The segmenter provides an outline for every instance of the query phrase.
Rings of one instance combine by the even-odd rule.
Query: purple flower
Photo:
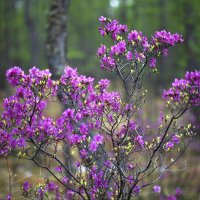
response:
[[[175,134],[172,138],[172,143],[177,144],[179,144],[180,140],[180,136],[176,135]]]
[[[164,119],[164,115],[162,111],[160,111],[159,121],[162,123]]]
[[[80,133],[83,134],[88,134],[89,128],[88,130],[88,126],[84,123],[83,122],[80,126]]]
[[[132,60],[133,56],[132,52],[130,51],[128,51],[126,55],[126,57],[128,61]]]
[[[112,199],[112,198],[114,195],[112,191],[107,191],[107,197],[109,200]]]
[[[125,53],[126,49],[126,43],[123,39],[123,41],[121,41],[115,45],[111,47],[111,51],[110,52],[111,56],[116,55],[120,55],[124,53]]]
[[[71,109],[69,108],[63,112],[62,116],[67,119],[73,119],[74,115],[74,109]]]
[[[44,192],[42,188],[40,188],[42,187],[38,188],[37,193],[39,199],[43,199],[44,197]]]
[[[66,195],[67,197],[67,199],[73,199],[74,191],[70,190],[68,190]]]
[[[150,46],[150,44],[149,44],[146,36],[143,36],[142,39],[142,46],[144,47],[144,51],[146,51]]]
[[[12,200],[12,198],[11,194],[7,194],[6,199],[7,200]]]
[[[167,151],[173,148],[174,146],[174,144],[170,141],[166,143],[166,149]]]
[[[97,51],[97,56],[99,57],[103,56],[106,52],[106,50],[107,50],[105,45],[101,45],[101,46]]]
[[[138,195],[141,190],[142,189],[138,186],[135,186],[133,190],[133,193],[136,195]]]
[[[68,178],[67,177],[63,177],[62,180],[62,181],[65,185],[68,181]]]
[[[104,36],[106,35],[106,32],[104,28],[100,28],[98,29],[101,35]]]
[[[181,101],[183,100],[184,102],[185,97],[190,97],[190,101],[189,103],[193,106],[199,106],[200,104],[200,96],[199,92],[200,88],[200,71],[197,71],[193,72],[187,72],[185,75],[184,79],[175,79],[175,80],[172,84],[173,87],[168,90],[163,92],[163,98],[172,101],[177,101],[175,102]]]
[[[22,187],[25,192],[28,192],[31,188],[31,184],[27,181],[25,182],[24,182]]]
[[[62,166],[57,166],[56,168],[55,166],[55,171],[58,172],[62,172]]]
[[[144,139],[143,141],[142,136],[139,135],[135,137],[135,141],[140,147],[144,147]]]
[[[89,150],[93,152],[95,152],[97,150],[98,146],[97,142],[95,140],[91,142],[89,146]]]
[[[85,159],[88,153],[87,152],[85,149],[81,149],[83,150],[80,150],[80,154],[81,158]]]
[[[75,165],[78,169],[81,165],[80,161],[76,161],[75,164]]]
[[[179,79],[175,79],[175,80],[172,84],[173,87],[179,87],[181,89],[185,89],[187,87],[188,83],[188,81],[184,79],[180,79],[179,81]]]
[[[102,144],[103,142],[103,135],[97,134],[94,136],[94,141],[98,144]]]
[[[153,57],[154,58],[150,59],[150,67],[153,68],[156,66],[156,59]]]
[[[119,33],[123,33],[128,31],[127,25],[125,25],[119,24],[118,27],[118,31]]]
[[[113,115],[112,114],[108,114],[108,121],[111,125],[113,122]]]
[[[177,43],[178,42],[182,43],[184,40],[182,37],[184,36],[177,34],[179,33],[174,33],[176,34],[173,34],[174,39]]]
[[[107,19],[104,17],[100,17],[99,20],[101,23],[102,27],[99,28],[99,31],[102,36],[109,35],[112,39],[113,40],[115,41],[117,38],[118,34],[120,34],[128,31],[127,27],[126,25],[118,24],[120,23],[116,20],[111,20]]]
[[[163,55],[166,57],[168,54],[168,49],[164,48],[162,51]]]
[[[82,118],[82,113],[79,112],[78,114],[77,112],[75,118],[77,122],[81,120]]]
[[[158,193],[162,192],[161,191],[161,186],[157,185],[156,184],[153,188],[153,192]]]
[[[67,138],[70,143],[70,144],[74,145],[72,144],[80,143],[82,138],[84,138],[77,134],[71,134],[67,136]]]
[[[128,164],[127,168],[129,169],[127,170],[131,170],[135,167],[131,164]]]
[[[143,53],[141,53],[135,52],[135,56],[134,54],[136,60],[138,60],[136,61],[140,63],[141,61],[142,63],[145,57]]]
[[[50,192],[55,191],[55,190],[57,187],[55,183],[51,182],[50,181],[47,185],[47,190]]]
[[[99,20],[101,23],[105,23],[107,19],[106,17],[102,16],[99,18]]]
[[[60,200],[64,198],[61,198],[59,190],[57,188],[55,195],[55,200]]]
[[[180,188],[176,188],[175,193],[176,196],[178,197],[182,195],[183,193],[181,189]]]
[[[111,80],[105,79],[101,79],[98,83],[100,90],[103,91],[107,88],[109,87],[110,81]]]
[[[134,121],[130,121],[129,124],[130,131],[131,130],[135,130],[136,126],[136,123]]]
[[[113,167],[112,166],[112,164],[110,160],[106,160],[104,163],[105,166],[109,168]]]
[[[22,78],[24,78],[24,73],[20,68],[15,66],[16,67],[14,67],[10,69],[6,72],[6,76],[9,83],[13,86],[19,85]]]
[[[62,75],[60,79],[61,83],[65,85],[65,83],[66,85],[68,80],[69,82],[69,79],[77,76],[77,69],[74,69],[70,67],[66,67],[64,70],[64,74]]]
[[[177,198],[173,195],[168,195],[167,198],[167,200],[177,200]]]
[[[101,63],[101,67],[102,69],[113,70],[111,69],[115,68],[116,64],[114,59],[113,58],[104,56],[100,61]]]
[[[129,42],[136,41],[138,41],[139,37],[143,36],[142,35],[142,33],[135,30],[133,30],[128,34],[128,38]]]
[[[160,31],[156,31],[155,35],[156,36],[152,37],[158,40],[158,42],[165,44],[165,43],[172,46],[176,44],[177,43],[181,42],[182,43],[183,41],[182,36],[176,33],[175,34],[171,34],[171,33],[164,30]]]

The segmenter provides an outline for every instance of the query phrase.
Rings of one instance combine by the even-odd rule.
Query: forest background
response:
[[[180,78],[187,70],[191,71],[196,69],[200,70],[200,27],[199,23],[200,19],[200,0],[103,0],[71,0],[68,6],[67,12],[67,20],[66,60],[69,65],[73,67],[77,67],[79,72],[88,76],[94,77],[98,80],[103,77],[111,79],[114,78],[108,74],[101,71],[96,56],[96,49],[104,42],[98,32],[98,19],[101,15],[117,19],[122,23],[127,24],[130,28],[142,31],[146,35],[151,35],[157,30],[165,29],[173,33],[177,32],[183,35],[184,39],[184,43],[170,49],[168,58],[164,59],[160,58],[157,65],[160,73],[152,78],[147,78],[146,86],[150,92],[147,105],[145,111],[141,112],[143,122],[147,124],[154,123],[159,113],[159,109],[162,104],[160,97],[164,88],[168,88],[171,82],[176,78]],[[12,93],[12,89],[8,87],[5,78],[5,73],[7,69],[13,66],[20,66],[26,71],[33,66],[41,68],[48,68],[48,62],[46,56],[47,16],[50,3],[50,0],[0,0],[0,95],[1,99]],[[200,173],[200,161],[199,157],[200,147],[200,139],[197,132],[197,139],[190,146],[190,150],[183,156],[180,166],[175,170],[168,174],[166,181],[160,183],[166,186],[164,193],[170,193],[177,185],[183,190],[185,199],[200,199],[200,179],[196,175]],[[24,162],[19,168],[15,161],[9,160],[11,169],[16,176],[16,182],[20,182],[21,178],[30,177],[31,181],[36,182],[41,181],[44,176],[40,171],[36,171],[33,165]],[[7,183],[8,172],[5,161],[0,159],[0,195],[4,194],[8,191],[5,186]],[[186,115],[185,120],[189,120],[196,124],[198,132],[200,111],[196,109]],[[63,109],[57,105],[49,108],[48,112],[56,118],[59,114],[59,110]],[[185,169],[184,171],[176,172],[180,169]],[[116,89],[114,83],[112,89]]]

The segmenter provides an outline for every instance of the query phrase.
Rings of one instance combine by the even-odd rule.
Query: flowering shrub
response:
[[[187,72],[184,79],[176,80],[168,91],[164,91],[163,96],[171,114],[166,115],[162,114],[160,125],[156,130],[140,126],[135,117],[144,102],[147,91],[143,89],[142,83],[145,76],[145,71],[156,71],[156,60],[161,54],[167,55],[167,49],[183,41],[182,36],[164,31],[158,31],[149,39],[140,32],[135,30],[129,31],[126,25],[121,25],[118,21],[100,17],[101,26],[99,30],[101,35],[110,37],[114,44],[111,48],[103,45],[97,50],[97,56],[100,60],[101,68],[116,74],[122,80],[126,94],[120,94],[120,92],[112,92],[108,90],[110,81],[106,79],[101,80],[94,86],[94,79],[78,74],[77,70],[67,66],[59,80],[52,80],[50,70],[40,70],[34,67],[27,74],[18,67],[14,67],[8,70],[6,74],[9,83],[16,88],[15,93],[3,101],[4,110],[1,117],[0,126],[0,154],[2,158],[12,155],[33,161],[36,165],[48,171],[54,179],[54,181],[47,180],[46,184],[34,186],[27,182],[22,185],[23,195],[28,198],[36,197],[38,199],[50,198],[61,199],[132,199],[142,191],[146,186],[153,185],[181,156],[194,136],[191,125],[179,126],[178,120],[190,106],[199,106],[200,71],[192,72]],[[63,104],[67,107],[58,119],[54,120],[50,117],[46,116],[44,111],[49,101],[58,97]],[[59,155],[63,142],[72,150],[77,152],[74,170],[70,169]],[[161,191],[160,186],[156,185],[152,189],[157,193]],[[123,99],[122,95],[126,95],[126,101]],[[37,157],[41,156],[42,160]]]

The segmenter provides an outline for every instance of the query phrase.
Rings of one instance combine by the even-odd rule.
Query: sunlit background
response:
[[[118,19],[121,23],[128,24],[129,29],[136,29],[141,31],[150,38],[156,30],[160,30],[164,29],[174,33],[177,32],[184,36],[184,43],[170,49],[168,58],[159,58],[158,65],[159,74],[152,77],[147,77],[147,85],[149,92],[146,109],[141,118],[145,123],[153,123],[156,117],[159,113],[159,109],[162,104],[160,97],[163,89],[169,87],[170,83],[177,77],[179,78],[188,70],[200,69],[200,0],[71,0],[68,11],[67,24],[66,59],[69,66],[77,67],[79,72],[97,79],[104,77],[111,79],[113,83],[111,88],[117,90],[114,77],[109,74],[100,70],[100,66],[96,56],[96,49],[102,44],[109,41],[102,38],[98,32],[98,18],[103,15],[114,19]],[[51,0],[0,0],[0,94],[1,100],[12,93],[12,89],[7,84],[5,78],[5,73],[7,69],[13,66],[19,66],[27,71],[30,67],[35,66],[42,68],[48,68],[45,50],[47,19],[47,14]],[[163,188],[163,194],[173,193],[176,187],[180,187],[183,191],[184,195],[183,199],[194,200],[200,199],[200,160],[199,156],[200,150],[199,124],[200,110],[196,109],[188,113],[184,120],[195,122],[197,129],[197,139],[190,145],[190,149],[184,156],[174,170],[167,174],[165,181],[163,179],[159,182]],[[13,174],[13,185],[21,200],[20,194],[19,183],[28,178],[31,181],[37,183],[42,182],[46,172],[40,170],[36,170],[33,164],[26,162],[22,162],[18,165],[16,160],[9,159],[10,172]],[[0,197],[8,192],[8,170],[6,161],[0,158]],[[56,118],[60,113],[62,108],[58,105],[49,107],[48,114]],[[153,195],[150,188],[145,197],[139,195],[138,199],[159,198]]]

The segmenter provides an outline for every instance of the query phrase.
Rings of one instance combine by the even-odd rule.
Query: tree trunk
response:
[[[49,68],[52,73],[54,79],[57,79],[62,73],[67,63],[66,56],[66,50],[67,28],[68,8],[69,8],[70,0],[51,0],[50,7],[48,14],[47,35],[46,48],[46,52],[48,64]],[[71,155],[70,148],[67,144],[68,143],[64,143],[64,156],[66,165],[70,170],[72,172],[74,171],[73,166],[74,161],[73,160],[73,156]],[[67,173],[68,178],[70,178]]]
[[[57,78],[63,71],[64,67],[67,63],[66,58],[66,47],[67,29],[67,25],[68,11],[70,0],[51,0],[50,7],[48,14],[47,37],[46,48],[46,52],[48,63],[48,65],[52,73],[54,78]]]

